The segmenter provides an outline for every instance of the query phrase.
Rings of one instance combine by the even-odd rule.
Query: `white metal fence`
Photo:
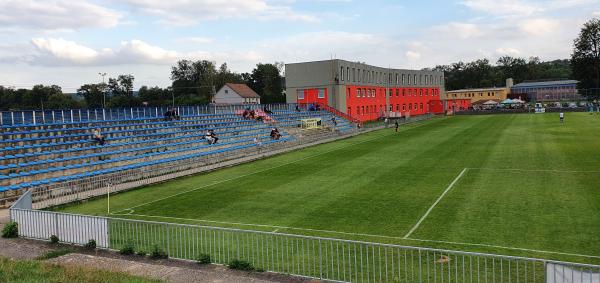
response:
[[[56,123],[66,123],[128,119],[153,118],[161,118],[170,107],[166,106],[160,107],[142,107],[120,108],[88,109],[37,110],[7,111],[0,111],[0,125],[21,125],[28,124],[32,125]],[[297,104],[251,104],[229,105],[221,105],[207,104],[209,105],[185,106],[180,106],[174,107],[179,115],[184,116],[189,116],[205,114],[215,114],[232,113],[238,110],[247,108],[258,109],[268,108],[270,110],[294,110]]]
[[[156,247],[164,251],[172,258],[190,260],[196,260],[201,254],[209,255],[214,263],[226,264],[235,259],[247,261],[258,269],[327,280],[350,282],[468,282],[561,282],[600,283],[600,266],[553,261],[538,259],[415,247],[307,236],[192,225],[78,215],[16,208],[11,208],[11,219],[19,224],[19,235],[26,238],[46,240],[52,235],[57,235],[62,242],[81,245],[94,238],[101,248],[117,250],[127,245],[147,252]]]

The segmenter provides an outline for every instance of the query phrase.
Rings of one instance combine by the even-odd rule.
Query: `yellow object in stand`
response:
[[[320,128],[322,124],[321,122],[321,118],[310,118],[306,119],[301,119],[302,123],[302,128],[305,129],[311,129]]]

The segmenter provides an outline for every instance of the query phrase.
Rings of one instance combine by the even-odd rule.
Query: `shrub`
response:
[[[58,236],[54,235],[51,235],[50,238],[50,243],[53,244],[57,244],[59,243],[59,239]]]
[[[233,269],[245,271],[254,271],[255,269],[252,265],[252,264],[246,261],[242,260],[234,259],[229,262],[228,267],[231,269]]]
[[[11,222],[6,223],[2,230],[1,236],[4,238],[14,238],[18,237],[18,224],[15,222],[11,221]]]
[[[150,257],[153,259],[166,259],[168,258],[168,254],[161,248],[157,245],[154,245],[151,250],[150,253]]]
[[[134,250],[134,246],[133,242],[129,241],[127,241],[121,248],[119,251],[120,254],[125,255],[133,255],[135,251]]]
[[[197,262],[200,264],[210,264],[212,262],[209,254],[200,254],[197,258]]]
[[[147,252],[143,250],[140,250],[135,253],[139,256],[143,257],[147,255]]]
[[[84,246],[85,249],[91,250],[95,250],[97,245],[96,246],[96,241],[94,239],[90,239]]]

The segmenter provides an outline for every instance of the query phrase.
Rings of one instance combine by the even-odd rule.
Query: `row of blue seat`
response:
[[[202,139],[203,135],[199,135],[199,139],[189,141],[149,146],[134,148],[122,149],[82,155],[77,155],[66,157],[27,162],[15,164],[0,165],[0,171],[5,170],[25,168],[36,165],[49,165],[53,163],[63,162],[77,160],[82,160],[118,154],[123,158],[127,158],[127,156],[131,156],[131,153],[146,151],[152,151],[163,148],[170,147],[182,146],[206,142]],[[236,139],[247,137],[252,137],[257,136],[255,132],[250,134],[246,134],[235,136]],[[221,141],[224,142],[233,138],[221,138]],[[264,136],[266,136],[268,132],[267,131],[263,131]]]
[[[79,173],[71,175],[52,178],[28,182],[25,182],[13,185],[5,186],[0,186],[0,192],[12,190],[17,190],[32,187],[43,185],[48,185],[54,183],[58,183],[86,178],[111,173],[140,168],[166,163],[172,163],[192,158],[212,155],[227,152],[245,149],[258,146],[254,143],[230,147],[213,151],[196,153],[182,156],[171,157],[163,159],[155,160],[127,165]],[[281,138],[283,139],[267,141],[262,144],[266,145],[278,142],[283,142],[293,139],[291,138]]]
[[[0,161],[29,157],[37,157],[55,154],[64,154],[76,152],[111,148],[115,148],[123,146],[128,146],[147,143],[166,142],[182,139],[196,138],[203,137],[206,133],[192,134],[189,133],[198,133],[198,130],[188,130],[184,131],[170,132],[184,135],[165,138],[149,139],[142,139],[147,137],[158,136],[165,136],[165,133],[157,133],[134,136],[130,136],[114,138],[107,138],[106,141],[111,143],[103,145],[99,145],[91,140],[85,140],[90,146],[82,147],[75,147],[67,149],[50,150],[46,150],[38,152],[18,153],[13,155],[11,154],[5,154],[4,156],[0,156]],[[230,128],[238,128],[236,127],[228,127],[224,128],[219,128],[217,134],[220,136],[238,133],[240,130],[227,130]],[[257,125],[259,126],[246,129],[245,131],[256,130],[263,130],[269,127],[265,125]],[[125,139],[130,139],[139,137],[141,140],[129,142],[120,142],[114,143],[114,141]]]

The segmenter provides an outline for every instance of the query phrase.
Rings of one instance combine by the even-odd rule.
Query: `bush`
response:
[[[245,271],[252,271],[256,270],[252,265],[252,264],[246,261],[242,260],[234,259],[229,262],[228,267],[231,269],[233,269]]]
[[[125,255],[132,255],[136,252],[134,250],[134,246],[133,242],[129,241],[127,241],[121,248],[119,251],[120,254]]]
[[[91,250],[95,250],[97,245],[96,246],[96,241],[94,239],[90,239],[84,246],[85,249]]]
[[[157,245],[154,245],[150,253],[150,257],[153,259],[166,259],[168,258],[168,254],[161,248]]]
[[[6,223],[2,230],[1,236],[4,238],[14,238],[18,237],[18,224],[15,222],[11,221],[11,222]]]
[[[202,264],[208,264],[212,263],[210,255],[206,254],[200,254],[197,258],[197,263]]]
[[[140,250],[135,253],[139,256],[143,257],[147,255],[147,252],[143,250]]]
[[[54,235],[51,235],[50,238],[50,243],[53,244],[57,244],[59,243],[59,239],[58,236]]]

